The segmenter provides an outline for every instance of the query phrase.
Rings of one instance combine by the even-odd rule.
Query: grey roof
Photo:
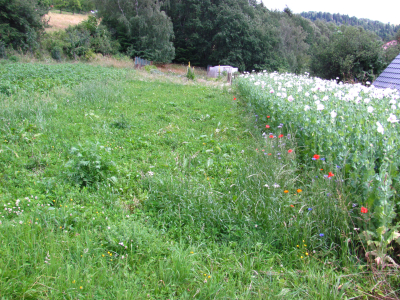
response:
[[[378,88],[395,88],[400,91],[400,53],[390,64],[380,75],[373,83],[374,86]]]

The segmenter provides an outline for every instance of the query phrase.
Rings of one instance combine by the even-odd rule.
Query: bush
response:
[[[56,60],[56,61],[60,61],[61,59],[62,51],[61,47],[57,46],[54,46],[52,50],[51,49],[51,54],[52,58]]]
[[[153,65],[146,65],[145,67],[144,65],[144,70],[148,72],[151,72],[153,70],[157,70],[157,67]]]
[[[189,67],[188,66],[186,77],[190,80],[194,80],[195,78],[194,67],[193,69]]]
[[[0,40],[0,58],[6,58],[5,42],[4,44],[4,42]]]
[[[81,187],[85,187],[108,180],[112,182],[116,182],[116,177],[112,176],[115,171],[115,163],[109,159],[110,152],[110,148],[105,148],[97,143],[89,146],[84,146],[80,145],[77,147],[72,147],[69,153],[69,161],[65,164],[66,170],[65,175],[69,181]]]

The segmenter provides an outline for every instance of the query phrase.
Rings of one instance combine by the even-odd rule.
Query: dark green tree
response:
[[[62,10],[66,9],[68,7],[69,3],[67,0],[54,0],[54,6],[55,8],[60,10],[60,15],[62,12]]]
[[[342,80],[357,81],[373,81],[376,76],[384,69],[385,65],[383,54],[382,43],[379,39],[376,34],[366,31],[360,27],[345,26],[341,25],[331,36],[329,41],[323,40],[314,49],[311,65],[311,69],[314,75],[328,79],[333,79],[338,77]]]
[[[75,11],[80,11],[82,7],[81,4],[80,0],[70,0],[69,3],[69,8],[71,8],[73,12],[74,15]]]
[[[39,2],[36,0],[0,0],[0,40],[3,45],[11,45],[16,49],[20,48],[24,50],[33,50],[38,47],[38,39],[44,31],[44,26],[41,17],[48,12],[49,5],[43,1]]]
[[[140,56],[143,58],[157,62],[170,62],[175,56],[175,49],[172,42],[173,36],[173,28],[171,20],[161,8],[161,3],[157,0],[138,0],[134,1],[126,0],[121,0],[117,1],[111,0],[96,0],[99,16],[103,19],[103,23],[109,27],[111,31],[114,31],[120,41],[122,48],[132,56]]]

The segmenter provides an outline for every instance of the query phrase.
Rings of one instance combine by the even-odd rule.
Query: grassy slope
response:
[[[55,10],[56,11],[51,11],[46,15],[44,16],[44,20],[48,21],[49,28],[46,28],[46,32],[52,32],[60,30],[64,30],[70,26],[74,26],[87,19],[88,15],[79,14],[75,14],[64,12],[61,14]]]
[[[0,96],[0,205],[8,209],[1,212],[0,239],[0,295],[5,299],[87,299],[194,299],[331,299],[377,293],[372,287],[379,281],[386,282],[378,291],[385,293],[391,281],[382,273],[368,274],[364,265],[347,252],[347,245],[336,237],[349,234],[343,213],[324,202],[326,192],[337,193],[337,186],[312,185],[315,170],[298,175],[299,167],[288,149],[296,149],[295,140],[286,138],[265,143],[260,139],[260,128],[254,128],[254,120],[227,91],[202,85],[172,83],[162,77],[143,80],[146,75],[130,70],[105,69],[81,64],[46,66],[13,64],[0,67],[0,74],[10,78],[13,73],[24,77],[10,83]],[[77,165],[95,155],[102,166],[112,161],[109,170],[102,173]],[[81,176],[98,175],[98,181],[80,189]],[[317,234],[323,230],[327,239],[320,239]],[[304,212],[304,207],[314,207],[311,213]],[[78,149],[82,156],[70,151],[72,147]],[[281,188],[271,188],[276,182]]]

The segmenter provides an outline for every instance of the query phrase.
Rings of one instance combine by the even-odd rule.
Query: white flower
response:
[[[322,110],[324,109],[324,105],[322,104],[318,104],[317,106],[317,110],[321,111]]]
[[[392,106],[391,104],[391,108],[394,110],[395,110],[397,109],[396,105],[393,104]]]
[[[396,101],[393,99],[388,103],[392,104],[396,104]]]
[[[364,101],[364,103],[368,104],[370,101],[370,99],[369,98],[365,98]]]
[[[288,101],[291,102],[295,99],[293,97],[291,94],[288,98]]]
[[[265,184],[264,187],[267,187],[269,190],[269,185],[267,184]]]
[[[23,224],[23,221],[19,221],[19,224]]]
[[[372,106],[368,106],[367,111],[370,113],[372,113],[374,109]]]
[[[270,91],[270,94],[273,94],[274,92],[274,90],[272,88]]]
[[[384,129],[381,123],[380,122],[376,122],[377,128],[378,126],[377,131],[382,134],[384,133]]]
[[[370,85],[371,84],[368,80],[366,83],[366,85]]]
[[[338,115],[337,114],[334,110],[330,113],[332,118],[334,118]]]
[[[275,188],[279,188],[280,186],[276,183],[274,183],[273,187]]]
[[[399,120],[397,120],[396,116],[394,114],[390,114],[389,119],[388,117],[387,121],[392,123],[399,122]]]
[[[307,91],[305,94],[306,97],[309,97],[310,95]]]
[[[306,105],[305,104],[304,110],[307,111],[310,109],[310,106]]]
[[[330,98],[328,96],[324,96],[322,100],[322,101],[326,101]]]

